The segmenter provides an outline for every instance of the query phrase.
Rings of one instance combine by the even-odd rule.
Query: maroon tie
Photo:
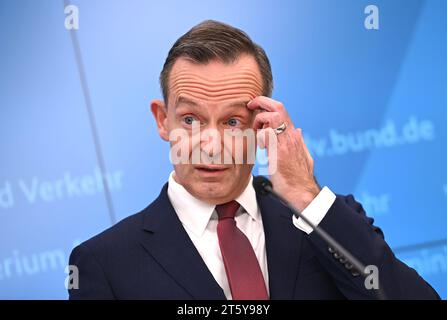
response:
[[[220,248],[233,300],[267,300],[268,296],[264,280],[257,258],[251,245],[248,239],[236,225],[235,215],[240,205],[234,200],[230,202],[216,206],[219,221],[217,227],[217,231]]]

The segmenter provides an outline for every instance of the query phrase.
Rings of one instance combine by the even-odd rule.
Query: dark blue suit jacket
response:
[[[123,220],[107,230],[76,247],[70,257],[70,265],[77,265],[79,272],[79,289],[69,290],[70,299],[225,299],[223,291],[214,279],[183,227],[169,200],[166,183],[158,198],[144,210]],[[292,224],[292,212],[271,196],[261,196],[257,196],[264,225],[269,281],[270,299],[367,299],[375,297],[372,291],[365,288],[363,277],[354,275],[340,260],[336,259],[325,243],[314,233],[307,235]],[[381,285],[389,299],[439,299],[437,293],[417,273],[396,258],[384,240],[381,230],[372,225],[373,219],[367,217],[361,205],[351,196],[338,196],[320,225],[366,265],[378,265]]]

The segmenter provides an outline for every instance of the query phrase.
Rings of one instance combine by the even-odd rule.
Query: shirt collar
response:
[[[260,213],[258,209],[256,194],[255,190],[253,186],[253,176],[250,176],[250,180],[243,192],[235,199],[245,210],[254,220],[256,220],[260,219]]]
[[[174,171],[172,171],[169,177],[168,190],[168,196],[180,220],[185,227],[196,235],[201,236],[205,230],[214,212],[215,206],[202,201],[196,198],[192,195],[180,184],[173,178]],[[250,175],[250,180],[247,186],[241,194],[235,199],[255,221],[261,218],[258,210],[258,206],[255,191],[252,184],[253,177]]]

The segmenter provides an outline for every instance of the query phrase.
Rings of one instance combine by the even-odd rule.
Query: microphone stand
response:
[[[259,186],[263,189],[263,195],[271,194],[279,200],[280,202],[291,210],[296,218],[300,218],[313,229],[313,231],[322,238],[325,242],[342,256],[346,259],[347,262],[351,264],[356,271],[366,279],[369,274],[365,272],[365,266],[347,250],[338,242],[323,229],[320,227],[315,225],[311,222],[289,202],[276,192],[273,189],[270,181],[266,178],[262,177],[262,181]],[[386,298],[384,293],[380,286],[380,280],[379,282],[378,289],[374,289],[376,292],[376,296],[378,300],[385,300]]]

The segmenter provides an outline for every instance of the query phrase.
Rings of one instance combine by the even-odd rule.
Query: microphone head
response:
[[[273,188],[272,184],[270,180],[263,176],[257,176],[253,178],[253,186],[256,191],[263,195],[265,195],[269,193]]]

